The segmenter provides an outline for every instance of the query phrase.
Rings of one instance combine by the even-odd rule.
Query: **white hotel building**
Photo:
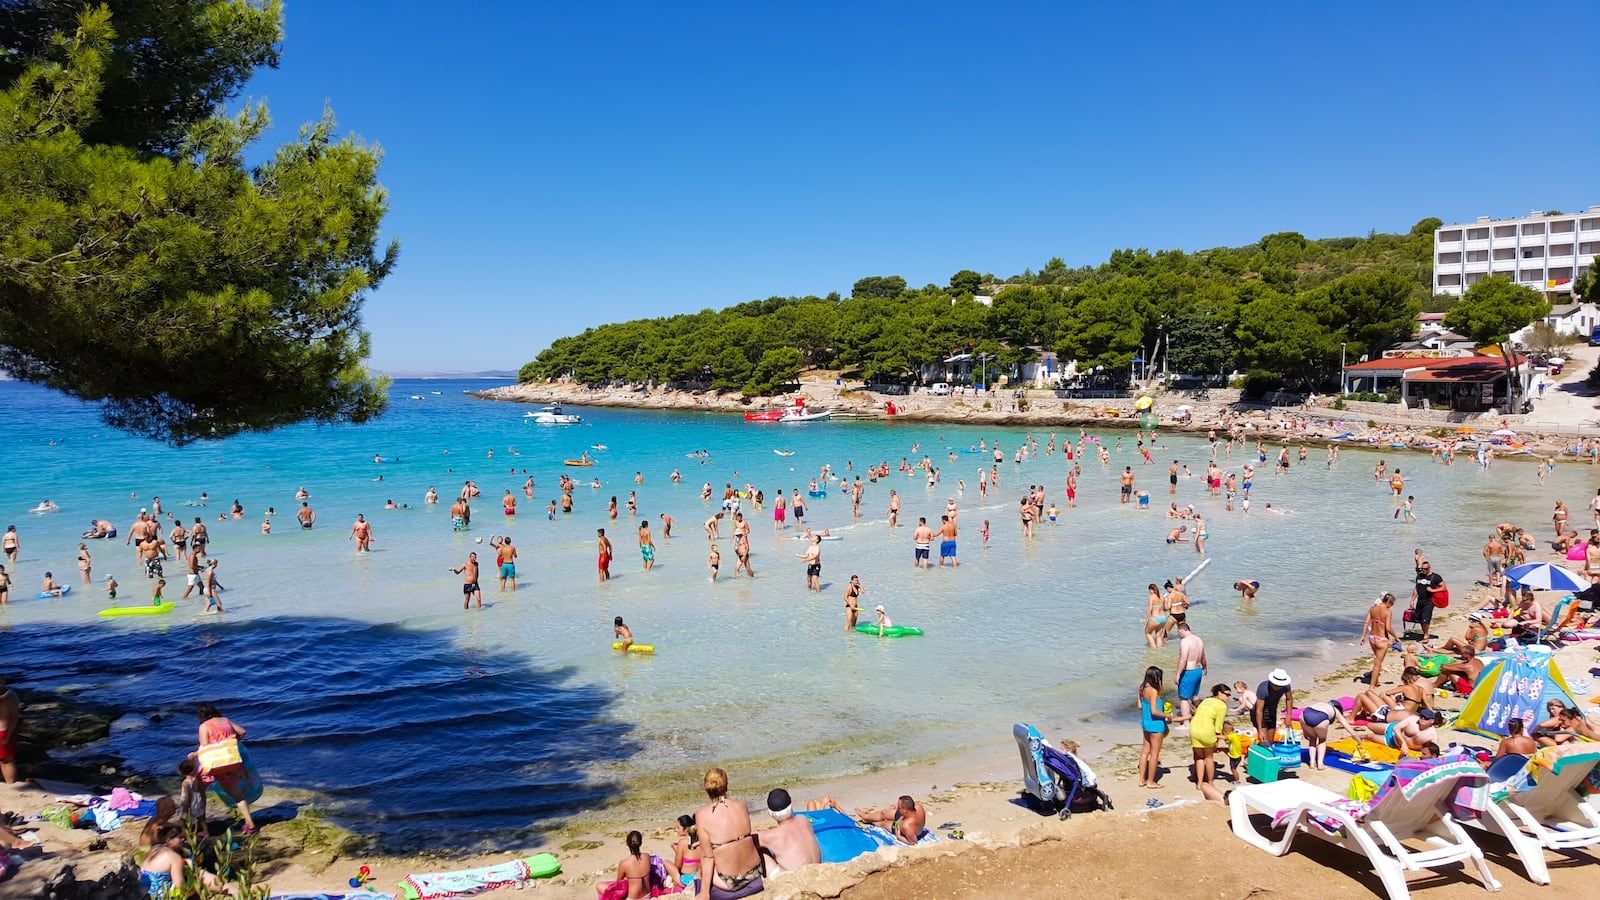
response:
[[[1545,293],[1572,293],[1573,279],[1587,272],[1595,257],[1600,254],[1600,206],[1590,206],[1584,213],[1552,215],[1535,212],[1524,218],[1506,219],[1478,218],[1475,222],[1442,226],[1435,231],[1433,289],[1435,294],[1460,295],[1470,286],[1489,275],[1503,276]]]

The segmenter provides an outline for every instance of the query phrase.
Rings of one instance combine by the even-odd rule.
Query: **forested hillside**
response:
[[[841,369],[874,381],[910,378],[920,366],[960,352],[990,353],[1001,366],[1024,362],[1046,348],[1086,369],[1126,370],[1138,350],[1170,336],[1170,372],[1202,374],[1259,368],[1302,382],[1332,374],[1344,341],[1352,359],[1410,335],[1416,313],[1430,300],[1432,235],[1440,220],[1429,218],[1418,222],[1408,233],[1310,240],[1295,232],[1272,233],[1253,245],[1196,252],[1119,250],[1097,267],[1068,268],[1060,259],[1002,281],[967,269],[956,273],[947,284],[911,288],[898,276],[873,276],[857,280],[849,297],[778,297],[695,313],[603,325],[556,341],[520,371],[523,381],[568,376],[585,383],[620,381],[694,384],[766,395],[807,368]],[[973,300],[980,293],[993,295],[992,307]]]

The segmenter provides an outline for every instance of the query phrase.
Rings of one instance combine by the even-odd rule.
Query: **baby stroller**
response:
[[[1073,754],[1052,747],[1033,726],[1019,723],[1014,726],[1013,734],[1017,741],[1024,772],[1023,798],[1029,807],[1042,813],[1058,812],[1061,819],[1068,819],[1073,813],[1113,809],[1110,796],[1100,789],[1093,771]]]

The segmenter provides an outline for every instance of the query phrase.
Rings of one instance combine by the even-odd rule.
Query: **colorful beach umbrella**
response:
[[[1567,568],[1549,563],[1537,562],[1513,567],[1505,572],[1506,577],[1515,582],[1520,586],[1540,590],[1571,591],[1581,591],[1591,586],[1587,578]]]

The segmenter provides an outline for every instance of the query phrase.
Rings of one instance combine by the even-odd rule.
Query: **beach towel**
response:
[[[409,875],[398,885],[405,900],[438,900],[444,898],[467,896],[503,887],[522,884],[535,876],[529,860],[542,860],[547,857],[552,864],[555,860],[547,854],[513,861],[455,872]],[[542,867],[540,878],[559,871],[559,865],[555,865],[554,872]]]
[[[1380,742],[1365,739],[1362,743],[1363,756],[1370,762],[1380,764],[1392,764],[1398,762],[1400,758],[1399,751]],[[1350,737],[1337,740],[1329,741],[1327,747],[1329,751],[1337,751],[1352,759],[1358,758],[1355,740]]]
[[[881,826],[870,825],[864,826],[864,830],[873,835],[886,846],[908,846],[905,842],[899,839],[893,832]],[[925,827],[919,834],[915,846],[921,846],[937,843],[941,840],[935,833]]]

